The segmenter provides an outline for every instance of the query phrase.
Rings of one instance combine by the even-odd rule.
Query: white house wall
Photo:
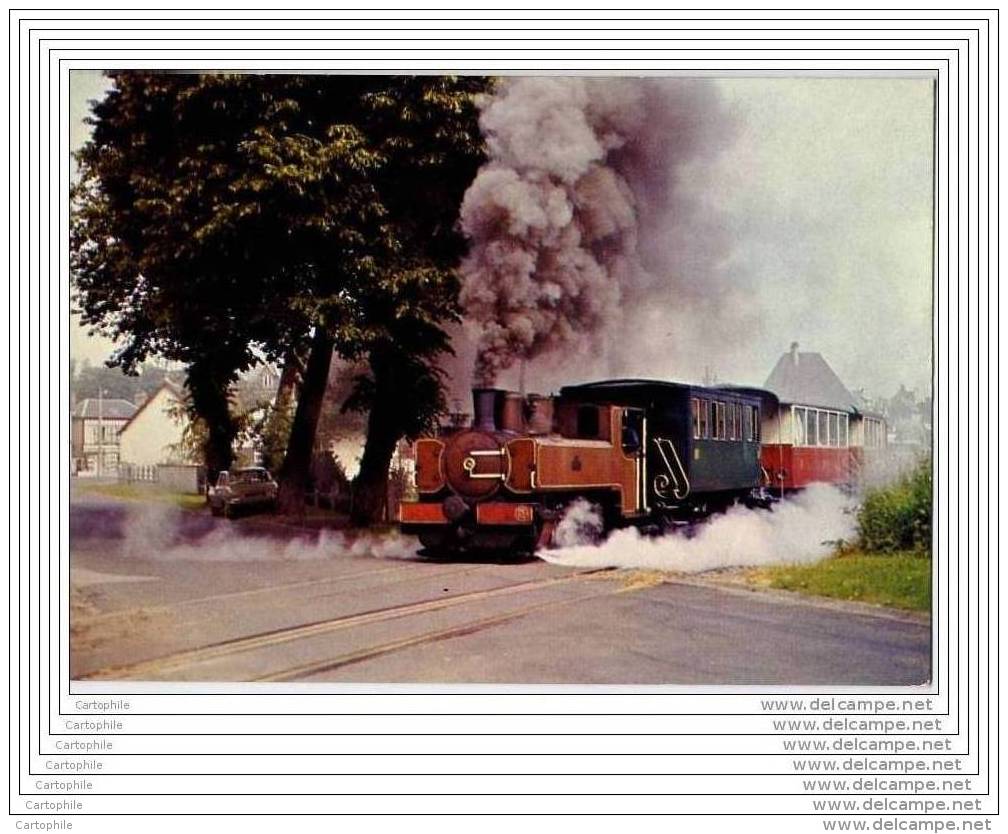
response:
[[[177,408],[179,400],[168,388],[163,387],[154,394],[152,398],[122,431],[119,437],[120,460],[124,463],[135,465],[151,465],[163,463],[188,463],[173,449],[182,439],[186,421],[172,416],[171,412]]]

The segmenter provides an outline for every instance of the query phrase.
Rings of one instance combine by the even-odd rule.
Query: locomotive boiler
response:
[[[475,388],[473,425],[441,436],[419,438],[414,447],[417,500],[400,504],[400,524],[404,533],[417,535],[424,546],[432,550],[534,550],[547,544],[566,507],[579,497],[597,505],[606,528],[633,525],[659,531],[740,501],[764,503],[766,475],[760,461],[761,408],[776,401],[771,393],[755,389],[718,388],[648,380],[612,380],[562,388],[556,397],[527,396],[501,389]]]

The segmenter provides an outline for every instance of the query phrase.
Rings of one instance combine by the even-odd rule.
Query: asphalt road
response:
[[[412,543],[385,536],[352,539],[339,533],[298,530],[261,516],[231,521],[158,505],[74,496],[70,513],[71,552],[70,571],[71,678],[95,680],[254,681],[543,684],[916,685],[930,680],[930,625],[919,617],[820,602],[786,594],[743,591],[691,578],[561,567],[537,560],[438,562],[416,556]]]

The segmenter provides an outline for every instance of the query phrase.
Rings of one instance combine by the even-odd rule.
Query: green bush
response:
[[[859,545],[866,550],[888,552],[911,550],[919,552],[929,552],[931,545],[932,521],[932,476],[930,459],[921,459],[913,470],[903,476],[895,484],[869,490],[866,494],[858,515]]]

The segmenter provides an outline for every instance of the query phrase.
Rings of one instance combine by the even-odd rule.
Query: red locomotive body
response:
[[[425,546],[434,549],[469,547],[484,549],[532,549],[550,536],[560,508],[577,495],[596,496],[608,510],[628,519],[644,512],[641,484],[644,463],[641,449],[625,449],[621,442],[625,410],[611,405],[592,405],[590,418],[583,405],[544,398],[529,398],[494,388],[473,391],[476,414],[473,426],[442,438],[420,438],[415,445],[415,483],[420,501],[401,503],[399,517],[403,532],[417,534]]]

